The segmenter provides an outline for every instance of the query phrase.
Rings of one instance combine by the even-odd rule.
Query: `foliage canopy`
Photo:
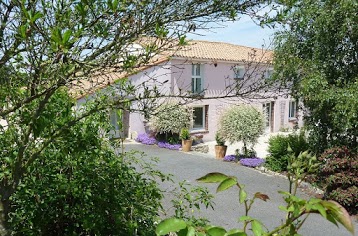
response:
[[[158,107],[155,112],[150,118],[149,123],[151,129],[159,133],[175,133],[179,134],[183,128],[189,128],[190,124],[191,116],[191,110],[187,107],[180,104],[176,102],[167,102]]]
[[[264,117],[262,113],[252,106],[246,105],[240,105],[238,106],[233,106],[227,109],[221,116],[218,124],[219,128],[219,134],[222,138],[231,143],[242,141],[244,144],[244,148],[247,149],[247,145],[250,144],[254,145],[257,141],[258,137],[264,132]],[[248,153],[246,149],[245,154]]]
[[[275,36],[275,65],[276,77],[282,82],[292,87],[293,95],[303,101],[304,107],[307,109],[305,113],[305,123],[310,131],[310,142],[314,151],[321,152],[329,147],[344,145],[355,149],[358,145],[358,128],[357,124],[358,112],[358,53],[358,27],[356,23],[358,19],[358,6],[355,1],[346,0],[338,1],[331,0],[327,1],[319,1],[305,0],[303,1],[283,1],[284,5],[279,20],[283,25],[283,29]]]

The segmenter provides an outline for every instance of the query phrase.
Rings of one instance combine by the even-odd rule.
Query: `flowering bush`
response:
[[[163,104],[157,108],[153,116],[149,120],[149,125],[151,129],[159,133],[180,133],[181,128],[189,128],[191,118],[191,114],[190,109],[186,107],[175,102],[169,102]]]
[[[157,142],[155,138],[147,136],[149,135],[145,133],[142,134],[139,134],[137,138],[136,137],[136,141],[141,143],[144,144],[149,145],[153,145]]]
[[[172,144],[165,142],[158,142],[158,147],[162,148],[166,148],[172,150],[178,150],[182,147],[181,146],[180,144]]]
[[[237,156],[235,155],[226,155],[223,160],[223,161],[232,162],[237,161]]]
[[[258,137],[263,133],[264,129],[264,118],[263,114],[254,107],[245,105],[241,105],[239,106],[234,106],[225,111],[219,120],[218,127],[219,125],[219,133],[223,139],[232,143],[242,141],[244,145],[245,155],[247,155],[247,144],[254,145],[257,141]]]
[[[240,160],[240,164],[244,166],[251,167],[255,167],[259,166],[265,162],[265,160],[260,158],[244,158]]]

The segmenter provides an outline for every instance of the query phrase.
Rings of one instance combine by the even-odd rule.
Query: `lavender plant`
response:
[[[244,166],[251,167],[257,167],[261,165],[265,162],[265,160],[260,158],[244,158],[240,159],[240,164]]]
[[[152,145],[156,144],[157,141],[156,140],[154,137],[150,137],[148,134],[144,133],[143,134],[139,134],[137,138],[136,137],[136,141],[141,143],[144,144],[148,145]]]
[[[230,162],[236,162],[237,160],[237,156],[235,155],[226,155],[223,159],[223,161]]]
[[[163,148],[164,148],[172,150],[178,150],[182,147],[181,146],[180,144],[172,144],[165,142],[158,142],[158,147]]]

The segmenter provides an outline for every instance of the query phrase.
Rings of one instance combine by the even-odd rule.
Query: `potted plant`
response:
[[[189,130],[186,128],[182,128],[181,130],[180,137],[182,140],[182,151],[187,152],[189,152],[191,148],[192,144],[192,141],[194,140],[191,139]]]
[[[216,158],[221,159],[223,159],[225,157],[227,149],[227,146],[225,144],[225,140],[221,137],[219,133],[216,133],[215,139],[217,144],[215,146],[215,154]]]

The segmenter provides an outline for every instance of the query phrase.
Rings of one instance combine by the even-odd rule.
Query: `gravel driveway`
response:
[[[175,181],[187,180],[190,184],[199,184],[194,180],[210,172],[221,172],[228,175],[236,176],[241,184],[245,184],[248,196],[252,196],[255,192],[261,192],[267,194],[271,199],[265,202],[259,200],[255,202],[250,215],[262,221],[269,229],[273,229],[275,226],[279,225],[285,214],[277,208],[281,205],[285,205],[282,197],[277,191],[282,190],[287,191],[288,187],[288,182],[284,177],[266,175],[256,170],[238,165],[233,163],[229,163],[214,159],[212,156],[198,153],[187,153],[159,148],[155,146],[149,146],[140,144],[133,142],[125,143],[126,150],[136,150],[145,152],[149,156],[154,157],[158,157],[160,160],[156,167],[164,173],[172,174]],[[238,218],[244,214],[244,207],[238,203],[238,191],[233,189],[215,194],[216,184],[204,184],[215,196],[215,210],[210,210],[202,209],[201,214],[210,220],[211,224],[222,226],[227,229],[238,227]],[[340,236],[351,235],[346,229],[341,226],[339,228],[317,215],[311,215],[300,231],[301,235],[312,236]],[[161,184],[162,189],[171,188],[170,183]],[[166,196],[162,205],[167,206],[170,196]],[[299,192],[300,197],[309,198],[305,193]],[[355,222],[355,229],[357,229],[357,222]]]

